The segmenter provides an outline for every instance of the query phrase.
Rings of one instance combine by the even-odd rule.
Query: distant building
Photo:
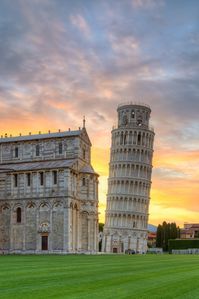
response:
[[[147,105],[127,103],[119,106],[117,110],[118,114],[118,126],[112,130],[112,139],[110,159],[108,186],[107,202],[102,250],[106,252],[121,253],[130,250],[141,253],[146,252],[147,248],[148,224],[148,213],[150,196],[153,149],[154,133],[153,129],[149,126],[149,122],[151,110]]]
[[[148,232],[148,239],[147,243],[148,247],[156,247],[156,241],[157,233],[155,232]]]
[[[0,139],[0,252],[23,252],[30,253],[47,251],[48,252],[94,252],[98,251],[98,175],[93,169],[91,165],[91,143],[87,134],[85,127],[76,131],[72,131],[13,137],[5,137]]]
[[[185,223],[183,229],[180,229],[180,238],[183,239],[190,239],[199,238],[199,222],[198,224],[196,223]]]

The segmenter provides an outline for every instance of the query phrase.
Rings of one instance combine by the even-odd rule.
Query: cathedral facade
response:
[[[92,252],[98,251],[98,175],[91,166],[91,143],[86,131],[85,127],[76,131],[71,131],[43,134],[13,137],[4,137],[0,139],[0,253],[18,253],[61,252],[65,253]]]

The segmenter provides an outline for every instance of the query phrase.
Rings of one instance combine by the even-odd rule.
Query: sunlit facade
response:
[[[92,252],[98,251],[98,175],[91,166],[91,143],[86,131],[85,126],[84,128],[74,131],[69,131],[53,133],[11,137],[5,137],[0,139],[0,253],[23,253],[58,252],[69,253]]]
[[[150,198],[152,163],[153,151],[154,131],[149,125],[149,121],[151,110],[148,106],[140,104],[134,104],[130,103],[119,106],[117,110],[118,114],[118,126],[112,130],[112,141],[110,159],[109,172],[108,187],[107,204],[105,216],[105,222],[103,242],[103,251],[107,252],[120,253],[130,250],[141,253],[146,252],[147,246],[147,235],[148,213]]]

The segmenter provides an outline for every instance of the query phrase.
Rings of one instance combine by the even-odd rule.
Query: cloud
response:
[[[70,19],[72,24],[80,30],[87,38],[90,37],[91,33],[90,29],[86,21],[82,16],[78,14],[79,15],[71,15]]]
[[[75,129],[82,125],[82,117],[86,114],[86,125],[93,144],[94,163],[96,170],[102,175],[100,197],[105,201],[107,182],[110,140],[112,127],[117,121],[117,105],[125,99],[144,102],[152,107],[151,119],[156,131],[155,142],[153,184],[151,208],[159,203],[162,208],[169,207],[191,210],[190,205],[197,210],[197,197],[198,155],[199,143],[198,139],[199,81],[198,5],[195,1],[188,5],[185,1],[180,5],[173,2],[132,0],[126,1],[85,1],[83,5],[81,1],[28,1],[16,0],[14,4],[8,1],[0,1],[0,67],[1,71],[0,84],[0,126],[1,134],[8,133],[13,134],[62,129]],[[185,214],[177,214],[178,220]]]
[[[132,0],[132,4],[134,8],[143,9],[143,8],[145,9],[149,9],[149,8],[151,9],[158,6],[159,8],[159,6],[163,6],[164,5],[164,1],[160,0]]]

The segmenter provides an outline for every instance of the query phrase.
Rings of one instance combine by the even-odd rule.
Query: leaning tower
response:
[[[103,240],[103,251],[108,252],[121,253],[127,250],[133,250],[142,253],[147,251],[147,236],[148,214],[150,195],[153,149],[154,131],[149,125],[149,121],[151,110],[147,105],[130,103],[120,105],[117,110],[118,114],[118,126],[112,130],[112,140],[109,169],[107,204]]]

